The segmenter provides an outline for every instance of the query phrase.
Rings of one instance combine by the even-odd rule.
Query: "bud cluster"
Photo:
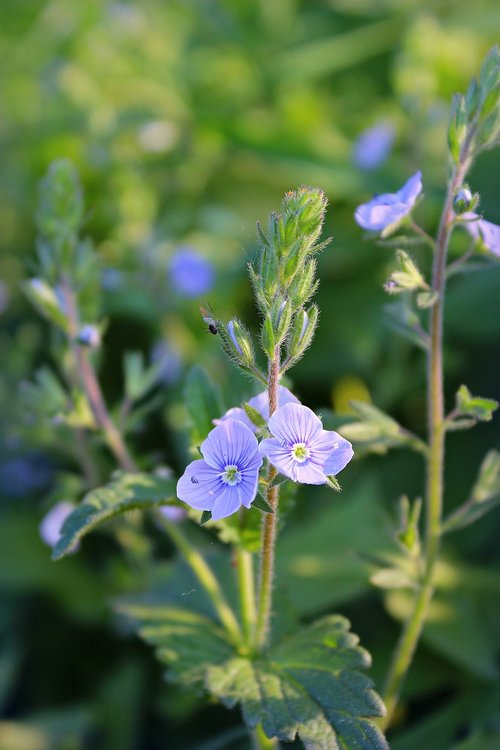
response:
[[[500,97],[500,52],[497,45],[489,53],[484,62],[478,79],[473,79],[465,95],[458,94],[453,98],[451,117],[448,132],[448,143],[453,162],[457,165],[473,150],[486,149],[495,143],[500,129],[500,111],[499,107]]]
[[[306,306],[317,288],[315,255],[325,246],[319,243],[327,201],[323,192],[313,188],[302,187],[285,195],[280,214],[272,212],[266,233],[258,226],[261,249],[259,260],[254,266],[250,266],[250,274],[257,302],[264,319],[261,334],[262,347],[269,358],[273,360],[284,346],[286,354],[281,370],[283,372],[298,361],[312,340],[318,317],[317,305]]]

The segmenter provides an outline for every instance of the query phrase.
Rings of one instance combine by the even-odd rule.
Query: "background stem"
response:
[[[430,330],[430,345],[427,364],[428,442],[426,481],[426,517],[424,571],[423,578],[413,603],[411,613],[405,625],[394,654],[386,680],[383,697],[388,712],[380,723],[383,729],[390,724],[396,707],[403,682],[412,660],[422,631],[433,592],[433,574],[440,547],[443,494],[444,454],[445,425],[443,386],[443,322],[447,252],[454,221],[453,198],[462,184],[469,165],[469,153],[472,134],[464,145],[461,162],[454,168],[448,188],[437,237],[432,277],[432,288],[439,295],[431,311]]]

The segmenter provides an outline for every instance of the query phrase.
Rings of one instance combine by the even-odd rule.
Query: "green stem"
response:
[[[241,616],[243,627],[243,635],[246,643],[250,648],[253,643],[255,634],[256,619],[255,588],[253,562],[253,554],[239,546],[236,549],[236,559],[238,575],[238,585],[240,600]]]
[[[260,580],[256,633],[256,647],[260,652],[265,648],[268,642],[272,607],[272,592],[274,572],[274,561],[278,514],[279,486],[272,486],[267,490],[267,501],[274,513],[265,513],[262,530]],[[268,389],[270,417],[278,407],[278,392],[280,368],[280,362],[279,349],[276,349],[269,367]],[[270,486],[278,473],[274,466],[269,466],[268,477],[268,482]]]
[[[75,295],[70,282],[67,278],[63,278],[61,285],[67,312],[69,339],[76,361],[79,378],[86,395],[97,425],[102,431],[109,448],[116,458],[122,469],[129,472],[136,472],[136,467],[120,432],[116,427],[109,413],[94,369],[86,349],[75,341],[78,334],[79,318]]]
[[[221,621],[235,645],[240,645],[242,640],[242,633],[233,611],[227,602],[216,578],[201,554],[193,547],[178,525],[170,521],[158,512],[157,518],[177,548],[182,554],[208,595]]]
[[[433,575],[440,548],[443,489],[445,423],[443,388],[443,355],[442,350],[444,299],[446,280],[446,262],[448,246],[454,222],[453,197],[462,184],[470,162],[469,155],[472,134],[464,145],[461,162],[453,170],[437,236],[432,279],[432,289],[437,292],[438,298],[432,309],[430,325],[430,345],[428,353],[427,381],[428,385],[428,440],[426,488],[426,521],[424,567],[422,583],[416,594],[411,613],[401,635],[387,676],[383,697],[387,710],[386,716],[380,723],[383,729],[390,724],[396,707],[403,682],[412,660],[426,619],[429,604],[433,594]]]
[[[122,469],[134,473],[138,470],[121,434],[114,424],[110,416],[96,375],[87,353],[80,345],[73,343],[78,331],[78,313],[75,297],[69,280],[64,279],[62,283],[69,323],[69,334],[76,360],[80,379],[97,423],[104,433],[108,445]],[[169,521],[163,515],[158,514],[159,520],[175,545],[183,555],[209,596],[220,619],[235,644],[240,644],[242,639],[241,629],[230,606],[228,605],[213,573],[201,555],[193,548],[179,527]]]

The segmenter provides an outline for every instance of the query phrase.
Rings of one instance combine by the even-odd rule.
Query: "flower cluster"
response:
[[[202,460],[198,459],[189,464],[177,485],[177,495],[181,500],[197,510],[210,511],[215,521],[233,514],[242,506],[249,508],[256,497],[259,473],[264,457],[282,474],[294,481],[307,484],[325,484],[329,476],[338,474],[352,458],[353,452],[351,444],[335,432],[324,430],[320,419],[307,407],[301,404],[295,396],[281,385],[279,391],[279,407],[270,418],[267,390],[249,401],[250,406],[258,412],[267,423],[272,437],[263,439],[259,444],[255,435],[258,430],[242,408],[231,409],[218,420],[215,427],[201,446]]]

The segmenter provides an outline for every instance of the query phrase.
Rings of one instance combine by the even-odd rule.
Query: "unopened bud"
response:
[[[476,208],[479,200],[479,194],[472,194],[468,187],[464,186],[461,190],[456,193],[453,202],[453,208],[456,214],[458,215],[472,211]]]
[[[226,329],[229,336],[229,340],[234,350],[227,352],[239,362],[243,364],[251,364],[254,360],[254,355],[250,337],[248,333],[240,322],[236,319],[232,319],[228,324]]]
[[[82,345],[90,348],[95,349],[99,347],[101,342],[101,335],[99,330],[95,325],[87,324],[82,327],[78,333],[77,338],[77,342]]]
[[[391,294],[397,294],[406,291],[413,291],[417,289],[422,289],[427,290],[428,286],[417,266],[408,254],[401,250],[397,250],[397,257],[400,270],[393,272],[384,286],[385,291]]]
[[[287,368],[299,360],[312,341],[317,323],[319,314],[318,307],[314,305],[307,311],[303,309],[296,315],[293,323],[287,344],[287,360],[285,364]]]

